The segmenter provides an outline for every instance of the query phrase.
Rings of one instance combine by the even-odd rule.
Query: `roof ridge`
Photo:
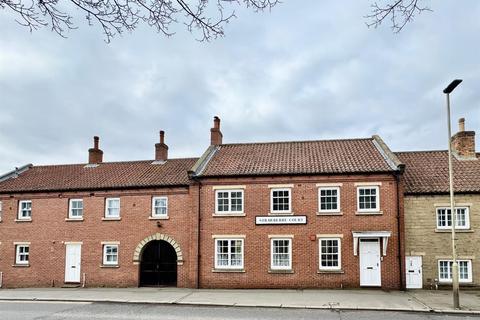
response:
[[[395,154],[404,153],[419,153],[436,152],[446,152],[449,150],[412,150],[408,151],[394,151]]]
[[[356,138],[334,139],[327,139],[307,140],[303,140],[281,141],[273,141],[267,142],[269,141],[259,142],[250,142],[232,143],[222,144],[219,146],[226,146],[247,145],[256,145],[273,144],[277,144],[298,143],[320,142],[351,141],[364,141],[373,140],[373,138],[369,137],[367,138]]]
[[[143,160],[138,160],[118,161],[113,161],[103,162],[99,164],[122,164],[133,163],[152,162],[156,160],[154,159],[147,159]],[[44,167],[48,167],[69,166],[84,166],[89,164],[84,162],[85,163],[80,163],[60,164],[55,164],[37,165],[33,165],[34,168]],[[189,157],[185,158],[170,158],[166,160],[197,160],[200,158],[196,157]]]

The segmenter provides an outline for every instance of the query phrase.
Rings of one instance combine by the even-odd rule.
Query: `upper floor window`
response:
[[[153,197],[152,200],[152,217],[167,217],[168,215],[168,198],[166,197]]]
[[[243,239],[215,239],[215,268],[220,269],[243,269],[244,263],[243,264],[244,241]]]
[[[379,212],[379,186],[361,186],[357,188],[357,196],[358,202],[357,204],[359,212]]]
[[[452,274],[453,260],[438,260],[438,267],[439,281],[444,282],[452,282]],[[458,265],[459,277],[459,282],[472,282],[472,269],[471,260],[457,260]]]
[[[120,216],[120,198],[107,198],[106,200],[105,217],[108,218],[119,218]]]
[[[19,244],[17,245],[16,246],[16,253],[15,264],[22,265],[28,265],[29,263],[29,245],[23,244]]]
[[[340,238],[319,238],[319,270],[341,270],[341,242]]]
[[[116,244],[105,244],[103,247],[103,265],[118,265],[118,245]]]
[[[455,210],[456,214],[455,229],[470,229],[469,208],[467,207],[457,207]],[[437,208],[437,229],[451,229],[452,225],[452,216],[450,208]]]
[[[272,238],[271,241],[271,270],[288,270],[292,269],[292,239],[288,238]]]
[[[340,212],[340,187],[323,187],[319,189],[319,212]]]
[[[83,216],[83,200],[81,199],[70,199],[69,204],[69,218],[74,219],[81,219]]]
[[[276,189],[271,189],[271,212],[274,213],[291,213],[291,189],[289,188],[274,188]]]
[[[239,213],[243,213],[243,209],[244,205],[243,204],[244,194],[243,190],[215,190],[216,203],[216,207],[215,214]]]
[[[20,202],[19,200],[18,213],[18,219],[22,219],[26,220],[31,219],[32,211],[32,201],[30,200],[21,200]]]

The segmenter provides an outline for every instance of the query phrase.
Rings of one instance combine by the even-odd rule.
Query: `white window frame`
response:
[[[318,190],[318,212],[323,213],[337,213],[341,211],[340,204],[340,187],[319,187]],[[322,209],[321,206],[321,192],[328,190],[336,190],[337,194],[337,209]]]
[[[318,238],[319,258],[319,270],[332,271],[336,271],[341,270],[342,266],[342,259],[341,250],[342,246],[341,241],[343,240],[339,237],[320,237]],[[338,266],[334,267],[328,267],[322,266],[322,240],[334,240],[338,242]]]
[[[453,274],[451,264],[453,264],[453,260],[449,259],[439,259],[437,263],[438,270],[437,268],[439,282],[444,283],[452,283],[452,277],[449,275]],[[458,259],[460,260],[457,260],[459,272],[459,282],[462,283],[471,283],[473,282],[472,271],[472,260],[462,259]],[[468,268],[468,278],[466,279],[460,279],[460,262],[467,262]],[[440,272],[440,263],[443,262],[447,262],[448,264],[448,270],[449,278],[440,278],[441,273]]]
[[[243,214],[244,212],[244,202],[245,204],[244,195],[244,190],[242,189],[219,189],[215,190],[215,214],[218,215],[239,214]],[[219,202],[218,193],[223,192],[229,193],[228,194],[228,210],[226,211],[218,211],[218,200]],[[242,210],[238,211],[231,210],[231,203],[232,195],[230,195],[234,192],[240,192],[241,194],[241,202]]]
[[[120,265],[119,264],[119,245],[117,244],[103,244],[103,265],[114,266]],[[107,258],[107,248],[110,247],[115,247],[116,249],[116,261],[108,261]]]
[[[30,245],[28,244],[16,244],[15,247],[15,264],[18,265],[29,265],[30,257]],[[28,249],[28,253],[20,253],[20,248],[22,247],[27,247]],[[28,257],[26,261],[22,261],[20,258],[21,255]]]
[[[152,209],[151,216],[155,218],[168,218],[169,213],[168,212],[168,197],[166,196],[155,196],[157,197],[152,197]],[[155,206],[156,200],[165,200],[165,205],[166,211],[165,209],[165,214],[157,214],[155,209],[158,208]]]
[[[270,240],[270,269],[273,270],[292,270],[292,262],[293,258],[292,245],[293,239],[290,237],[272,237]],[[287,266],[274,266],[274,241],[278,241],[279,240],[284,241],[288,241],[288,248],[289,252],[288,253],[289,257],[288,264]]]
[[[361,186],[357,186],[357,211],[363,213],[373,213],[380,212],[380,186],[376,185],[359,185]],[[376,189],[376,199],[375,204],[376,202],[376,208],[374,209],[361,209],[360,206],[360,190],[362,189]]]
[[[214,238],[215,243],[214,250],[215,269],[220,269],[243,270],[244,268],[244,239],[242,238],[229,238],[223,237],[225,238]],[[231,245],[230,241],[241,241],[241,265],[231,265]],[[218,265],[218,242],[221,241],[228,241],[228,265]]]
[[[105,201],[105,218],[120,218],[121,214],[121,202],[119,197],[113,197],[109,198],[106,198]],[[118,215],[110,215],[109,212],[109,208],[112,208],[110,207],[109,206],[109,201],[113,201],[111,200],[118,200]]]
[[[83,199],[70,199],[69,202],[69,213],[68,215],[69,219],[79,219],[79,220],[83,219],[83,212],[84,208],[83,203]],[[81,214],[80,216],[74,216],[73,213],[73,209],[72,204],[73,202],[77,202],[79,201],[82,203]],[[74,208],[77,210],[80,208]]]
[[[456,224],[455,229],[465,230],[466,229],[470,229],[470,220],[469,207],[467,206],[457,206],[459,207],[454,207],[455,213],[456,214],[457,209],[465,209],[465,219],[466,225],[464,226],[458,226],[458,219],[456,219]],[[448,211],[450,211],[450,207],[436,207],[435,213],[436,215],[436,228],[438,229],[451,230],[453,226],[439,226],[440,219],[439,218],[439,210],[445,210],[446,217],[448,217]],[[452,219],[449,220],[452,221]]]
[[[18,214],[17,216],[18,220],[31,220],[32,218],[32,206],[33,208],[32,201],[30,200],[19,200],[18,203]],[[25,203],[30,203],[29,216],[25,216],[23,215],[22,204]]]
[[[3,204],[1,200],[0,202],[0,222],[2,221],[3,215]]]
[[[292,188],[271,188],[270,193],[270,213],[275,214],[291,214],[292,212]],[[273,198],[274,200],[273,193],[276,191],[288,191],[289,197],[288,201],[289,200],[288,204],[289,206],[289,210],[274,210],[274,205]]]

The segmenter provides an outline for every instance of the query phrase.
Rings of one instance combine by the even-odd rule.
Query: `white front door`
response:
[[[74,283],[80,283],[81,261],[81,244],[66,244],[65,268],[65,282]]]
[[[381,278],[380,255],[380,244],[379,239],[360,239],[360,286],[381,286]]]
[[[422,256],[406,256],[406,287],[409,289],[420,289],[423,287],[422,264]]]

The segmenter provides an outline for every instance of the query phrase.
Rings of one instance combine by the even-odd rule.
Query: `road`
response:
[[[383,320],[388,319],[403,320],[418,319],[441,320],[455,320],[480,319],[480,317],[470,317],[463,315],[458,316],[422,313],[364,311],[344,311],[296,309],[261,308],[239,307],[212,307],[180,306],[148,304],[93,303],[32,302],[13,302],[0,301],[0,320],[7,320],[54,319],[60,320],[77,319],[144,319],[148,320],[153,319],[184,320],[192,319],[199,320],[217,320],[232,319],[237,320],[246,319],[289,320],[293,319],[298,320],[318,319],[333,320]]]

